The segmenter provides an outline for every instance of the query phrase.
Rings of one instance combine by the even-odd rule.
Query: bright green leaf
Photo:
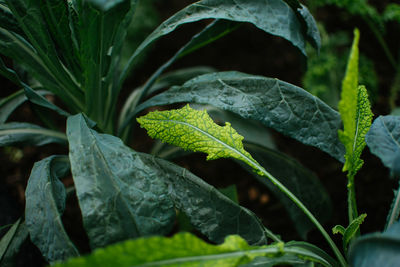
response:
[[[284,263],[288,261],[286,255],[298,256],[298,260],[305,258],[310,261],[318,262],[325,266],[331,266],[322,258],[316,254],[300,247],[285,247],[283,243],[259,247],[253,247],[248,245],[243,239],[238,236],[228,236],[223,244],[219,245],[211,245],[192,235],[187,233],[177,234],[171,238],[159,237],[142,238],[118,244],[102,249],[97,250],[92,254],[82,258],[72,259],[65,263],[56,266],[62,267],[75,266],[73,267],[110,266],[128,267],[141,266],[197,266],[210,267],[217,266],[221,267],[225,266],[230,267],[239,266],[243,264],[249,263],[257,257],[264,256],[276,258],[278,263]],[[284,256],[282,261],[278,261],[280,256]]]
[[[339,130],[339,137],[342,143],[345,145],[346,151],[345,157],[346,161],[343,168],[344,171],[349,171],[350,176],[354,176],[357,171],[362,167],[364,161],[360,159],[362,151],[366,145],[365,141],[365,137],[370,127],[372,120],[372,114],[367,92],[364,86],[358,86],[358,53],[359,31],[355,30],[355,35],[353,44],[350,55],[345,77],[343,81],[342,88],[341,99],[339,103],[339,110],[343,123],[344,129],[343,131]]]
[[[223,127],[214,123],[205,110],[201,111],[192,109],[188,104],[183,108],[178,110],[164,111],[158,111],[152,112],[137,119],[141,126],[147,130],[149,135],[153,138],[160,139],[167,143],[181,147],[188,150],[203,152],[208,154],[207,160],[212,160],[220,158],[234,158],[244,162],[256,170],[258,169],[253,166],[257,164],[250,154],[244,150],[242,142],[243,138],[232,127],[228,121]]]
[[[79,256],[78,251],[69,238],[64,228],[61,217],[65,209],[66,195],[65,187],[59,179],[67,175],[70,169],[68,158],[64,156],[52,156],[37,162],[36,162],[32,170],[25,193],[26,197],[26,201],[25,218],[31,240],[39,249],[48,262],[62,261],[71,257],[75,257]]]

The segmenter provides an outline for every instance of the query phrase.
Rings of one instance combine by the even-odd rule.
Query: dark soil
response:
[[[212,66],[219,70],[237,70],[243,72],[277,78],[301,86],[301,80],[306,68],[306,61],[299,51],[284,40],[264,33],[250,25],[243,25],[240,29],[176,63],[171,69],[175,69],[200,65]],[[177,162],[216,187],[225,187],[235,183],[238,192],[240,204],[255,212],[272,231],[282,236],[285,240],[300,239],[283,207],[270,191],[258,182],[238,165],[227,159],[206,162],[204,155],[195,154]],[[48,145],[41,147],[30,147],[20,148],[24,156],[16,162],[4,149],[0,149],[1,166],[0,170],[3,175],[0,190],[0,226],[14,222],[23,214],[25,198],[24,193],[31,168],[35,162],[53,154],[68,154],[67,149],[59,146]],[[331,220],[324,225],[328,231],[336,224],[347,224],[347,212],[346,175],[341,171],[342,165],[323,152],[299,143],[278,133],[272,133],[279,150],[293,157],[315,173],[324,185],[332,198],[334,209]],[[366,147],[363,154],[364,166],[355,178],[359,212],[369,214],[362,226],[362,233],[382,231],[393,194],[393,190],[397,185],[395,181],[389,178],[388,170],[384,168],[380,160],[371,154]],[[340,29],[350,32],[356,27],[360,28],[362,35],[360,46],[361,51],[374,61],[380,84],[378,102],[373,106],[374,114],[388,114],[388,89],[394,76],[394,72],[369,29],[360,18],[346,16],[343,11],[333,7],[320,8],[315,15],[317,21],[323,22],[329,33]],[[182,28],[157,42],[144,65],[136,75],[128,81],[126,88],[131,89],[144,82],[154,70],[176,52],[192,35],[203,27],[206,22],[199,22]],[[79,209],[76,199],[72,198],[68,201],[67,209],[63,218],[67,229],[75,243],[84,253],[89,251],[87,238],[82,228]],[[20,255],[19,266],[42,266],[46,263],[41,259],[40,252],[28,241]],[[156,1],[163,20],[184,6],[195,1],[172,0],[174,1]],[[9,120],[40,123],[30,104],[24,104]],[[2,78],[0,97],[5,97],[18,88]],[[318,232],[314,231],[309,234],[309,241],[330,251]],[[136,144],[149,144],[150,140],[143,132],[138,135]],[[399,46],[398,38],[388,38],[391,49]],[[387,36],[397,36],[395,26],[389,26]],[[143,151],[148,147],[135,145],[136,149]],[[385,1],[374,1],[381,8]],[[64,182],[68,184],[72,183],[72,178],[67,178]],[[340,245],[340,236],[334,239]],[[61,119],[59,127],[65,127]]]

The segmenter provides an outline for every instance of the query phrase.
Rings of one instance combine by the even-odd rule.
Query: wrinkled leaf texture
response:
[[[167,143],[181,147],[186,150],[199,151],[207,154],[207,160],[212,160],[220,158],[234,158],[244,162],[253,167],[255,171],[259,170],[253,166],[258,165],[247,151],[244,150],[242,141],[244,137],[237,133],[235,129],[232,128],[230,123],[226,122],[225,126],[220,126],[215,123],[208,114],[206,110],[197,110],[193,109],[188,105],[180,109],[163,111],[155,111],[148,114],[137,119],[141,126],[146,129],[150,137],[162,140]]]
[[[59,179],[68,175],[70,168],[67,156],[52,156],[35,163],[31,173],[25,193],[26,199],[25,219],[32,242],[38,247],[46,260],[51,263],[58,261],[63,261],[71,257],[75,257],[79,256],[79,252],[69,238],[64,228],[61,217],[65,209],[66,195],[66,191],[64,185]]]
[[[180,86],[175,86],[164,92],[149,99],[137,107],[136,112],[137,113],[149,107],[184,102],[191,102],[201,104],[208,104],[237,114],[246,119],[258,120],[266,126],[274,129],[305,144],[314,146],[326,152],[339,161],[343,161],[344,147],[339,140],[337,131],[341,128],[341,120],[339,114],[323,102],[303,89],[280,80],[236,72],[219,72],[200,76],[193,79]]]
[[[89,237],[92,248],[101,247],[118,241],[142,236],[160,234],[167,234],[171,229],[175,214],[173,204],[168,195],[167,187],[158,177],[160,173],[148,166],[144,165],[139,157],[129,148],[123,145],[120,139],[110,135],[100,134],[89,128],[87,122],[83,116],[79,114],[68,118],[67,123],[67,133],[70,151],[69,155],[73,177],[79,202],[83,217],[84,226]]]
[[[343,168],[343,171],[349,171],[350,175],[354,176],[357,171],[362,167],[363,161],[360,157],[365,145],[365,137],[370,127],[372,120],[372,114],[367,92],[365,86],[358,86],[358,63],[359,53],[358,46],[360,34],[357,28],[354,32],[354,40],[350,54],[345,76],[342,85],[341,99],[338,106],[341,117],[343,121],[343,131],[339,129],[339,137],[342,143],[345,145],[346,151],[345,157],[346,161]]]
[[[68,118],[68,136],[70,144],[70,155],[72,171],[83,216],[84,223],[93,247],[104,245],[113,241],[144,235],[167,233],[170,229],[174,214],[174,207],[184,212],[190,218],[192,225],[214,242],[222,242],[225,236],[232,234],[239,234],[251,244],[266,244],[265,228],[253,213],[233,202],[217,190],[186,170],[174,164],[143,153],[138,153],[123,145],[120,139],[106,134],[100,134],[88,128],[86,121],[81,114]],[[135,227],[135,222],[140,232],[131,232]],[[129,206],[123,201],[130,199]],[[156,222],[164,224],[158,226]]]

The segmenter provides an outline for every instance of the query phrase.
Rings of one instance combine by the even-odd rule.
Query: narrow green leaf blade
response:
[[[350,55],[345,77],[342,84],[342,88],[341,99],[339,103],[339,110],[343,123],[343,131],[339,130],[339,137],[342,143],[345,145],[346,151],[345,157],[346,161],[343,168],[344,171],[349,171],[353,177],[362,166],[363,162],[360,157],[365,145],[365,136],[370,128],[373,116],[365,87],[358,85],[358,45],[360,36],[357,28],[354,32],[355,36]]]
[[[0,242],[0,264],[10,244],[16,233],[21,221],[21,219],[18,219],[7,232],[1,239]]]
[[[47,129],[33,124],[27,123],[9,122],[11,123],[0,124],[0,146],[21,145],[32,145],[39,146],[47,144],[52,143],[66,144],[67,139],[64,133],[59,132]]]
[[[250,75],[238,72],[219,72],[200,76],[191,80],[180,86],[176,86],[146,101],[136,109],[136,114],[144,109],[149,107],[182,102],[192,102],[202,104],[209,104],[219,108],[233,112],[246,119],[251,119],[259,121],[266,126],[274,129],[305,144],[314,146],[326,152],[336,159],[343,161],[343,156],[345,152],[343,144],[339,141],[337,130],[342,126],[339,114],[334,110],[317,98],[298,87],[276,79]],[[135,114],[131,114],[132,118]]]
[[[393,170],[395,166],[396,153],[400,150],[400,116],[386,115],[388,116],[380,116],[375,119],[369,131],[366,136],[366,142],[371,152],[380,158],[384,165],[390,169]]]
[[[205,110],[201,111],[192,109],[188,104],[183,108],[178,110],[164,111],[156,111],[148,114],[137,119],[141,126],[146,129],[151,137],[159,139],[167,143],[181,147],[187,150],[197,151],[207,153],[207,160],[211,160],[221,158],[234,158],[244,162],[255,169],[255,161],[248,152],[245,151],[242,143],[243,137],[234,130],[228,122],[222,127],[214,123]]]
[[[239,266],[250,262],[256,258],[261,256],[274,257],[278,258],[282,256],[291,255],[301,257],[308,254],[311,256],[307,260],[319,262],[320,258],[314,254],[298,248],[297,255],[294,249],[284,247],[284,243],[260,247],[249,246],[243,239],[238,236],[230,236],[226,238],[224,243],[220,245],[211,245],[188,233],[180,233],[171,238],[159,237],[142,238],[135,240],[122,243],[98,250],[91,255],[82,258],[72,259],[66,263],[55,266],[63,267],[74,266],[78,267],[83,266],[87,267],[103,265],[106,266],[118,266],[123,267],[132,266],[197,266],[210,267],[214,266],[229,267]],[[324,265],[328,266],[324,260]]]
[[[27,239],[29,234],[25,223],[19,220],[14,224],[13,228],[8,231],[5,236],[1,239],[0,244],[0,266],[9,267],[15,266],[14,260],[20,249],[20,248]]]
[[[346,250],[349,243],[355,236],[364,220],[366,218],[367,214],[361,214],[361,215],[353,220],[345,230],[343,236],[343,246],[345,250]]]
[[[42,254],[48,262],[53,263],[57,261],[63,261],[71,257],[75,257],[79,256],[79,252],[69,238],[64,228],[61,217],[65,209],[66,195],[65,187],[59,179],[65,177],[69,172],[70,168],[67,156],[52,156],[37,162],[36,162],[32,170],[25,193],[26,199],[25,219],[32,242],[39,248]]]
[[[159,178],[160,174],[142,163],[134,151],[123,145],[120,139],[110,135],[100,134],[88,127],[88,123],[83,115],[79,114],[68,118],[67,123],[67,133],[70,151],[69,155],[73,177],[82,214],[84,226],[89,237],[92,248],[101,247],[118,241],[142,236],[169,233],[175,216],[175,211],[166,186]]]

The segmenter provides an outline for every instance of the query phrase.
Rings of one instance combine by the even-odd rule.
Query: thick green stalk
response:
[[[355,193],[354,174],[349,172],[347,176],[348,180],[347,188],[348,190],[348,211],[349,223],[351,223],[354,219],[358,217],[358,213],[357,208]],[[358,230],[358,234],[359,236],[359,232]]]

